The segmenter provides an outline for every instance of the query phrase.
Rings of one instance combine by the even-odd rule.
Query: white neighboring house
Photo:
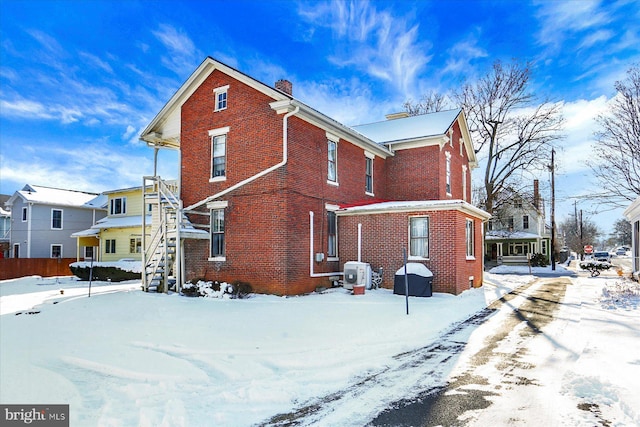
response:
[[[542,198],[540,197],[538,180],[534,180],[533,191],[531,195],[513,194],[502,194],[503,201],[500,208],[495,212],[493,217],[487,224],[487,231],[485,235],[485,261],[489,263],[497,263],[526,264],[528,260],[527,255],[541,253],[549,258],[551,246],[550,242],[551,238],[550,231],[545,222],[544,205]]]
[[[5,204],[11,212],[10,251],[10,258],[72,258],[76,256],[76,240],[70,236],[75,232],[88,228],[106,215],[106,196],[85,192],[47,187],[27,184],[20,190],[15,192]]]
[[[640,268],[640,197],[637,197],[623,213],[626,218],[632,225],[632,264],[633,274],[636,279],[638,279]]]

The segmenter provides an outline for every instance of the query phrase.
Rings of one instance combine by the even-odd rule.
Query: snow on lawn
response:
[[[511,290],[531,281],[535,278],[516,270],[501,274],[485,273],[485,286],[456,296],[436,292],[432,298],[409,297],[409,316],[405,311],[405,298],[383,289],[356,296],[341,288],[300,297],[253,296],[247,299],[222,299],[196,298],[140,292],[140,282],[111,283],[93,282],[91,299],[87,297],[88,284],[69,277],[44,279],[32,277],[0,282],[0,403],[70,404],[71,425],[94,426],[250,426],[309,399],[343,388],[365,373],[379,371],[398,353],[425,346],[455,322],[467,318]],[[589,391],[605,394],[612,406],[627,404],[629,376],[623,373],[639,370],[638,310],[627,304],[623,310],[609,297],[605,306],[600,305],[603,279],[579,278],[566,296],[594,308],[589,321],[582,320],[581,328],[594,352],[583,355],[584,364],[565,376],[563,393],[573,397]],[[605,383],[594,364],[598,361],[610,367],[610,361],[598,357],[618,357],[619,363]],[[621,358],[618,337],[624,340],[625,356]],[[596,335],[591,329],[603,329]]]

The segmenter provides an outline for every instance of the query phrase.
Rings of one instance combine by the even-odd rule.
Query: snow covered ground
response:
[[[456,296],[437,293],[431,298],[409,298],[409,316],[405,311],[405,298],[386,290],[374,290],[358,297],[341,288],[301,297],[254,296],[243,300],[196,298],[140,292],[140,282],[110,283],[94,281],[89,299],[87,283],[70,278],[46,278],[32,277],[0,282],[0,403],[70,404],[71,426],[251,426],[310,399],[343,388],[366,373],[374,373],[393,362],[393,355],[428,345],[452,324],[467,318],[507,292],[535,279],[524,269],[502,267],[485,275],[485,286]],[[542,363],[540,393],[558,393],[557,410],[569,414],[574,425],[594,425],[592,412],[575,409],[583,399],[600,401],[603,414],[614,425],[640,424],[640,299],[637,288],[619,290],[620,281],[613,273],[596,278],[576,277],[566,293],[566,305],[560,310],[560,319],[548,326],[556,341],[536,341],[535,345],[552,347],[552,357]],[[519,410],[519,417],[529,417],[533,426],[541,414],[512,396],[501,400],[499,396],[481,416]],[[347,413],[338,423],[343,426],[354,425]],[[534,269],[534,274],[552,274],[550,269]],[[468,351],[479,342],[472,335]]]

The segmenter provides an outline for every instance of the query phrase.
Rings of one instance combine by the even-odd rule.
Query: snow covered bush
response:
[[[626,279],[620,279],[613,282],[607,282],[602,290],[602,297],[599,299],[603,307],[609,309],[623,308],[626,309],[637,309],[640,305],[640,284],[636,282]]]
[[[592,277],[600,275],[601,271],[610,269],[613,266],[607,262],[602,262],[593,260],[584,261],[580,262],[580,268],[589,271]]]
[[[225,282],[198,280],[193,283],[185,283],[182,288],[182,293],[187,296],[198,297],[235,299],[236,298],[246,298],[251,294],[252,290],[251,285],[245,282],[236,281],[232,284]]]
[[[117,262],[76,262],[69,265],[71,273],[82,280],[88,281],[91,275],[93,280],[117,282],[131,280],[141,279],[141,261],[119,261]]]

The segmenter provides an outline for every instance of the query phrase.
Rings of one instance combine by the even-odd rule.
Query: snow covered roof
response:
[[[98,229],[98,230],[110,228],[121,228],[142,227],[142,217],[137,215],[136,216],[132,216],[112,217],[106,217],[97,221],[95,225],[91,226],[91,229]],[[152,215],[146,215],[146,224],[151,224],[152,220]]]
[[[26,202],[37,204],[41,204],[92,209],[106,209],[107,197],[96,193],[92,193],[62,189],[26,184],[22,190],[16,191],[12,197],[7,201],[7,205],[11,205],[20,197]]]
[[[453,124],[461,112],[461,109],[450,110],[401,118],[354,126],[353,129],[370,139],[380,144],[435,136],[444,135]]]
[[[501,230],[499,231],[490,231],[486,233],[485,240],[502,240],[509,239],[513,240],[532,239],[538,239],[543,237],[538,234],[521,231],[507,231]]]
[[[1,207],[0,208],[0,216],[10,216],[10,214],[11,212],[6,210]]]
[[[336,214],[340,216],[384,213],[393,212],[427,211],[440,210],[459,210],[473,215],[483,220],[488,220],[492,215],[462,200],[455,199],[453,200],[433,200],[411,201],[392,201],[373,203],[362,205],[344,207],[336,211]]]

